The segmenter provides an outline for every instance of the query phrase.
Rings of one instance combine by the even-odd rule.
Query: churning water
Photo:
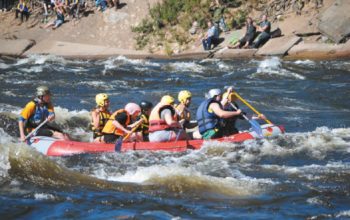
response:
[[[350,61],[285,61],[278,59],[226,61],[214,60],[190,61],[131,60],[121,57],[93,61],[71,60],[50,56],[32,56],[24,59],[8,60],[0,59],[0,215],[2,219],[16,218],[37,219],[47,218],[122,219],[278,219],[350,219]],[[156,103],[164,93],[176,96],[180,90],[189,89],[193,95],[191,109],[193,114],[209,89],[233,86],[238,93],[276,124],[285,126],[287,133],[276,138],[250,141],[239,144],[224,144],[213,141],[205,143],[201,150],[178,153],[160,152],[140,152],[112,153],[51,158],[42,155],[18,141],[18,129],[15,119],[27,102],[32,98],[36,87],[43,84],[48,85],[54,94],[53,100],[56,113],[56,122],[67,132],[76,138],[86,141],[90,140],[92,136],[88,129],[90,109],[94,106],[94,97],[97,93],[106,92],[111,96],[111,110],[119,109],[129,101],[138,102],[145,99]],[[242,120],[238,126],[244,130],[250,126]],[[238,103],[247,113],[251,112],[242,103]]]

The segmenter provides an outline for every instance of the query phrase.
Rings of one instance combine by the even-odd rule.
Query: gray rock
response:
[[[338,43],[344,40],[350,33],[350,12],[349,14],[350,8],[350,1],[348,0],[336,0],[327,10],[320,15],[320,21],[318,27],[321,33],[327,36],[333,41],[336,43]]]

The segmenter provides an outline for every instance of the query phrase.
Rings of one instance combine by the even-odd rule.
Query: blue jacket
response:
[[[204,101],[203,101],[198,108],[196,114],[196,121],[197,119],[200,134],[203,134],[208,130],[216,128],[219,128],[220,126],[221,119],[214,113],[207,112],[210,104],[215,102],[219,104],[222,107],[221,103],[216,101],[213,99],[208,99]]]

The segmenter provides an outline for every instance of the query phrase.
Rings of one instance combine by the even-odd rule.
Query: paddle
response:
[[[143,121],[141,120],[131,131],[131,132],[127,134],[127,135],[123,137],[124,136],[120,136],[117,140],[115,144],[115,150],[116,152],[120,152],[121,150],[122,145],[123,141],[127,140],[131,134],[133,134],[139,127],[142,123]]]
[[[48,122],[48,118],[46,118],[42,123],[38,125],[35,129],[26,136],[24,140],[26,141],[27,139],[31,137],[36,135],[39,129]]]
[[[239,99],[253,111],[257,114],[260,115],[262,114],[260,113],[252,106],[245,100],[236,92],[234,92],[234,93],[238,99]],[[272,124],[273,124],[272,122],[267,119],[264,119],[267,123]]]
[[[248,118],[245,114],[241,113],[241,114],[245,120],[249,122],[251,124],[253,131],[255,131],[258,135],[259,137],[263,137],[262,129],[261,129],[260,125],[256,120],[252,119],[248,119]],[[232,108],[237,111],[238,110],[234,104],[230,102],[229,102]]]

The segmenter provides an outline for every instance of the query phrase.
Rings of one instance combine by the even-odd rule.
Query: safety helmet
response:
[[[132,115],[136,112],[139,111],[137,112],[141,112],[141,109],[139,105],[135,103],[129,103],[125,105],[124,109],[131,115]]]
[[[40,86],[36,88],[36,94],[38,97],[41,96],[47,95],[51,95],[51,93],[48,87],[46,86]]]
[[[225,92],[223,95],[223,97],[227,97],[227,98],[230,102],[235,100],[236,99],[238,98],[236,96],[232,91],[229,95],[228,92]]]
[[[174,104],[175,100],[172,96],[168,95],[166,95],[162,97],[161,102],[161,103],[165,104],[170,105]]]
[[[207,95],[208,95],[208,98],[214,98],[214,97],[222,94],[222,91],[219,89],[213,89],[209,90],[209,91]]]
[[[108,95],[105,93],[100,93],[96,95],[96,99],[94,100],[96,100],[96,104],[101,107],[104,107],[105,105],[105,101],[109,99]]]
[[[146,110],[152,109],[153,105],[151,102],[143,100],[144,101],[141,101],[139,105],[141,108],[143,112],[148,111]]]
[[[178,97],[179,102],[184,103],[187,99],[192,97],[192,95],[190,91],[186,90],[183,90],[179,92]]]

